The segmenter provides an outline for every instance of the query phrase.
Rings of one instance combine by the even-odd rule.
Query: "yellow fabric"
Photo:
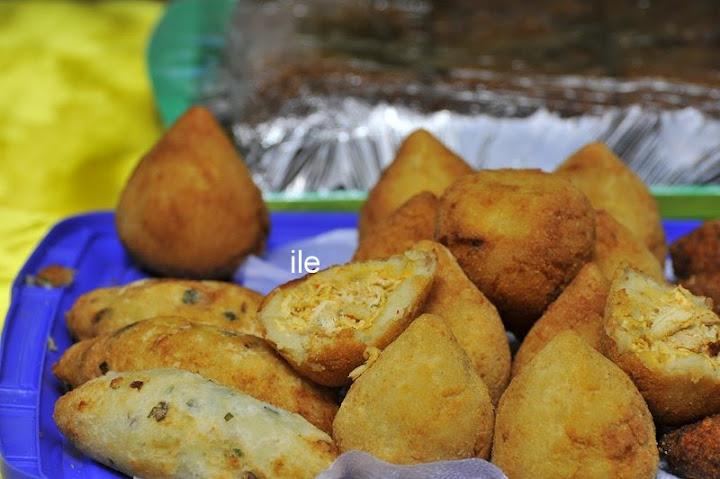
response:
[[[149,81],[146,73],[145,50],[151,31],[163,8],[163,3],[151,1],[100,1],[0,1],[0,321],[4,321],[9,301],[9,288],[20,267],[53,223],[69,215],[90,210],[113,208],[123,183],[141,155],[160,134],[160,124],[154,109]]]

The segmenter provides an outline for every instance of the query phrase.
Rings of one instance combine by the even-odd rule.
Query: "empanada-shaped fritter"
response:
[[[492,460],[511,479],[655,479],[659,458],[655,437],[655,428],[646,404],[631,380],[623,371],[571,331],[564,331],[558,335],[530,361],[525,369],[512,379],[499,403],[496,418]]]
[[[392,463],[405,464],[488,456],[492,441],[493,409],[487,389],[443,319],[436,315],[424,314],[416,319],[354,382],[343,402],[333,424],[333,435],[341,451],[362,450]]]
[[[63,396],[56,402],[54,419],[60,430],[77,448],[92,458],[123,473],[148,479],[178,479],[197,478],[220,479],[254,478],[261,479],[312,479],[329,466],[336,456],[335,447],[330,437],[298,415],[281,409],[210,381],[196,374],[176,369],[157,369],[137,372],[111,373],[88,382]]]
[[[630,375],[645,399],[656,420],[666,424],[684,424],[720,411],[720,318],[712,310],[708,300],[693,295],[682,287],[658,283],[652,279],[628,268],[613,281],[605,311],[603,349],[606,355]]]
[[[177,279],[148,279],[134,282],[124,286],[101,288],[88,292],[80,297],[66,315],[67,325],[72,335],[79,340],[86,339],[111,332],[138,321],[158,316],[173,315],[180,316],[195,322],[214,325],[232,331],[262,336],[262,330],[257,319],[257,309],[263,298],[259,293],[232,283],[212,281],[197,281]]]
[[[432,286],[437,261],[434,253],[412,249],[388,259],[353,263],[333,267],[288,283],[273,290],[264,300],[259,311],[259,319],[266,332],[266,339],[302,374],[320,384],[328,386],[339,386],[349,382],[349,373],[364,362],[364,351],[371,346],[382,350],[399,335],[416,316]]]
[[[208,325],[198,324],[180,317],[157,317],[132,324],[113,333],[82,341],[70,347],[53,368],[55,375],[67,384],[76,387],[111,370],[120,372],[173,367],[197,373],[216,382],[303,416],[320,429],[329,432],[337,408],[330,394],[301,377],[263,340],[254,336],[237,333]]]

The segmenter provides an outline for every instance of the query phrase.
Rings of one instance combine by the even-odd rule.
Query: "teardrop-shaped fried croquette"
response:
[[[472,172],[472,168],[461,158],[446,147],[428,131],[421,129],[414,131],[404,140],[391,164],[383,171],[379,180],[369,193],[367,200],[362,207],[359,220],[359,235],[362,240],[373,225],[386,218],[409,199],[420,192],[428,191],[439,197],[451,183],[461,176]]]
[[[400,337],[390,344],[349,389],[333,424],[333,434],[340,451],[361,450],[392,463],[405,464],[488,456],[492,441],[493,409],[487,389],[443,319],[437,316],[425,314],[417,318]]]
[[[513,376],[519,374],[539,351],[559,333],[566,330],[572,330],[596,350],[600,350],[603,324],[603,315],[610,284],[597,266],[592,262],[585,265],[563,292],[548,308],[543,315],[533,326],[523,341],[514,358],[512,372]]]
[[[328,386],[339,386],[349,383],[349,373],[365,362],[364,353],[368,347],[383,349],[398,336],[417,315],[429,292],[435,275],[437,259],[433,253],[411,249],[404,253],[384,260],[351,263],[332,267],[280,286],[267,295],[257,315],[266,332],[265,337],[285,359],[303,375],[320,384]]]
[[[603,143],[595,142],[583,147],[574,153],[557,168],[555,173],[569,180],[587,196],[595,208],[605,210],[609,213],[646,245],[660,263],[664,263],[667,250],[664,233],[657,204],[649,189],[637,175],[625,164]]]
[[[329,433],[337,408],[330,393],[300,377],[265,341],[259,338],[192,322],[180,317],[159,317],[141,321],[110,334],[79,342],[69,348],[52,369],[58,378],[71,386],[76,387],[111,370],[120,372],[172,367],[197,373],[216,382],[301,415],[321,429]]]
[[[664,275],[663,268],[657,259],[641,240],[636,237],[610,214],[603,210],[596,210],[596,233],[597,239],[595,256],[594,260],[608,280],[612,281],[617,272],[621,271],[626,267],[630,267],[650,276],[657,281],[664,281]]]
[[[662,284],[634,270],[628,269],[618,274],[612,284],[605,311],[603,345],[604,353],[629,374],[646,400],[657,422],[673,425],[684,424],[711,414],[720,413],[720,317],[712,311],[710,302],[705,298],[695,296],[682,287]]]
[[[559,334],[531,360],[521,373],[513,378],[498,405],[492,459],[510,479],[607,479],[655,479],[659,460],[652,417],[642,397],[628,376],[620,369],[571,331],[566,331]]]
[[[497,403],[509,380],[511,361],[509,342],[501,319],[496,309],[489,301],[466,276],[448,249],[436,242],[422,241],[416,245],[417,248],[435,252],[438,259],[436,276],[430,293],[422,312],[440,316],[445,320],[460,345],[472,362],[476,371],[488,388],[493,404]]]
[[[359,240],[359,244],[353,258],[354,261],[363,261],[371,259],[382,259],[405,251],[421,240],[433,240],[435,229],[435,222],[438,206],[438,198],[430,192],[425,191],[414,196],[404,203],[388,217],[379,221]]]
[[[460,178],[448,188],[441,199],[438,216],[436,238],[451,251],[466,274],[497,308],[507,328],[517,334],[524,335],[594,253],[595,235],[595,212],[586,197],[569,182],[559,177],[536,170],[486,170]]]

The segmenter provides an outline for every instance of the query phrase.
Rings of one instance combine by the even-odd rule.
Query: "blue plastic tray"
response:
[[[97,287],[123,284],[146,276],[132,262],[119,243],[114,226],[112,213],[93,213],[68,219],[55,226],[41,243],[20,272],[13,285],[11,302],[0,346],[0,452],[2,456],[2,472],[5,479],[26,478],[81,478],[85,479],[125,477],[85,457],[66,442],[52,420],[53,405],[62,392],[61,387],[52,374],[51,366],[72,342],[65,325],[64,315],[79,295]],[[357,213],[300,213],[278,212],[271,215],[272,231],[268,244],[269,249],[287,242],[309,237],[335,228],[354,227],[357,221]],[[75,281],[69,287],[53,289],[25,285],[25,277],[50,264],[59,264],[76,269]],[[699,221],[672,220],[664,222],[669,242],[698,226]],[[52,337],[57,345],[58,351],[48,351],[47,338]]]

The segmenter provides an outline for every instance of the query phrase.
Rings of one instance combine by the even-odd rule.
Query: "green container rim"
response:
[[[219,63],[225,39],[224,35],[237,0],[176,0],[168,4],[153,33],[147,53],[148,67],[153,88],[155,101],[163,126],[168,127],[188,108],[198,101],[200,90],[200,79]],[[720,185],[654,186],[651,189],[658,202],[663,218],[720,218]],[[357,211],[367,196],[365,191],[345,191],[293,193],[277,192],[267,192],[263,195],[273,211]]]

